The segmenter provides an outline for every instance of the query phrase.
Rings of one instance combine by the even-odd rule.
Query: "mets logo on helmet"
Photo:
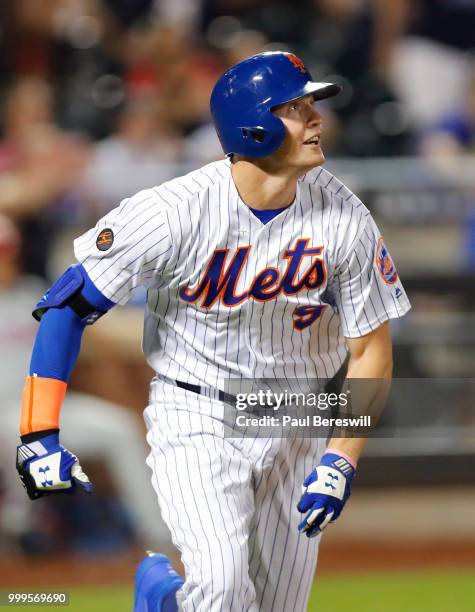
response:
[[[382,236],[378,242],[375,261],[380,274],[385,282],[389,284],[394,284],[398,280],[398,276],[395,265],[384,242]]]
[[[286,56],[293,65],[303,73],[305,73],[306,69],[304,64],[300,58],[299,59],[296,55],[289,53],[285,53]]]

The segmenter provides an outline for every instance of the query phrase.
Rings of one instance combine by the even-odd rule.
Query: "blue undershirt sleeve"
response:
[[[30,366],[30,375],[37,375],[41,377],[59,379],[67,383],[78,356],[83,332],[86,325],[75,312],[66,306],[61,308],[51,308],[42,317],[36,337],[33,349]]]
[[[68,305],[58,308],[50,308],[43,314],[34,344],[30,365],[30,374],[48,378],[52,378],[68,382],[70,376],[76,362],[80,348],[82,336],[86,324]],[[83,296],[100,311],[106,312],[115,305],[99,291],[88,277],[84,269],[80,266],[85,281],[81,291]]]

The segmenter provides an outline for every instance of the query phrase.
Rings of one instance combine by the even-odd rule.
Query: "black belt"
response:
[[[187,383],[181,381],[175,380],[176,385],[181,388],[210,398],[218,400],[235,408],[237,404],[238,400],[236,396],[215,388]],[[264,406],[254,408],[254,413],[260,409],[265,411],[273,408],[273,404],[268,404]]]
[[[227,393],[221,390],[209,387],[202,386],[183,382],[178,380],[175,380],[176,385],[181,388],[190,391],[199,395],[202,395],[231,405],[235,407],[237,400],[236,396]]]
[[[177,386],[185,390],[217,400],[235,407],[238,401],[236,396],[215,388],[187,383],[178,380],[174,380]],[[325,386],[325,392],[339,393],[340,392],[347,373],[348,357],[331,380],[329,380]],[[272,405],[267,405],[266,408],[272,408]]]

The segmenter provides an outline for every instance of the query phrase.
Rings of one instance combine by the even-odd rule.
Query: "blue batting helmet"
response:
[[[301,60],[296,56],[287,52],[266,52],[249,57],[230,68],[219,78],[212,91],[210,105],[212,116],[221,144],[226,155],[237,154],[253,157],[264,157],[276,151],[283,142],[285,135],[284,123],[271,112],[274,107],[312,93],[317,101],[335,95],[342,89],[336,84],[315,82]]]

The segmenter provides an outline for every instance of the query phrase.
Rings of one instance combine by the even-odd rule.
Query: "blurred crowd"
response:
[[[2,3],[0,41],[1,140],[0,145],[0,212],[14,219],[24,236],[22,255],[25,270],[44,276],[48,276],[48,247],[59,226],[87,225],[136,190],[176,176],[184,166],[197,166],[222,156],[210,119],[208,101],[213,82],[226,67],[253,53],[273,49],[291,50],[302,56],[316,79],[335,80],[344,86],[343,94],[323,105],[326,153],[331,157],[367,157],[417,154],[431,156],[450,155],[473,150],[475,139],[475,6],[474,0],[230,0],[50,0],[41,7],[29,0],[18,0],[13,3]]]
[[[216,79],[227,67],[248,56],[266,50],[289,50],[301,56],[316,79],[334,81],[343,85],[343,94],[320,105],[324,120],[324,146],[327,157],[364,158],[414,155],[437,158],[475,151],[475,0],[50,0],[40,3],[27,0],[0,3],[0,289],[5,323],[0,330],[3,353],[14,371],[22,376],[6,376],[0,388],[1,401],[19,407],[21,379],[26,373],[34,328],[26,313],[45,287],[70,261],[54,266],[59,235],[77,235],[129,195],[223,156],[209,115],[209,94]],[[135,430],[117,409],[117,432]],[[115,379],[134,387],[125,374]],[[17,309],[18,316],[13,322],[8,313]],[[2,527],[13,529],[7,516]],[[118,475],[115,486],[120,490],[122,480]]]

